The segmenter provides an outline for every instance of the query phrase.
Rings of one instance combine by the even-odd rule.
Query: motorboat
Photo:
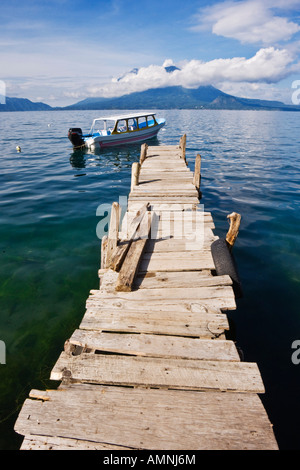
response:
[[[161,118],[157,118],[155,113],[152,112],[148,113],[138,113],[122,115],[103,117],[94,119],[90,130],[88,134],[83,134],[81,128],[70,128],[68,132],[68,137],[75,149],[80,148],[88,148],[92,150],[112,146],[134,143],[147,140],[157,136],[158,132],[165,124],[165,119]]]

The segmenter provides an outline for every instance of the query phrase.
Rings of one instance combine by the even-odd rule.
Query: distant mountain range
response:
[[[201,86],[195,89],[189,89],[179,86],[170,86],[172,87],[156,88],[150,89],[141,92],[137,92],[113,98],[88,98],[72,105],[64,107],[58,107],[54,108],[44,103],[34,103],[29,100],[21,98],[6,98],[6,104],[0,104],[0,111],[18,111],[49,110],[81,110],[146,109],[150,108],[157,109],[221,109],[244,110],[269,110],[292,111],[300,111],[300,106],[294,105],[288,105],[278,101],[270,101],[266,100],[242,98],[227,94],[212,86]]]
[[[28,99],[22,98],[14,98],[6,97],[5,102],[5,104],[0,104],[0,112],[3,111],[34,111],[38,110],[39,111],[51,110],[54,109],[50,106],[41,102],[33,102]],[[0,99],[0,103],[4,102]]]

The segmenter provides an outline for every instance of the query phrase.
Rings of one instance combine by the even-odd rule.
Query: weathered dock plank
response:
[[[225,340],[216,341],[211,339],[203,339],[187,337],[159,335],[155,334],[130,334],[132,333],[124,334],[108,332],[100,332],[96,330],[88,331],[89,330],[76,329],[68,342],[71,345],[78,346],[101,352],[105,352],[141,356],[167,358],[195,359],[208,360],[239,361],[240,357],[233,341]]]
[[[196,288],[200,287],[225,286],[232,286],[232,281],[230,277],[226,275],[222,276],[209,276],[203,273],[203,270],[199,271],[187,271],[183,278],[181,271],[170,272],[168,271],[161,271],[142,273],[138,274],[135,280],[135,287],[139,289],[156,289],[167,285],[170,288],[188,288],[192,285]]]
[[[85,353],[74,356],[65,352],[62,352],[50,375],[51,380],[61,380],[65,377],[74,381],[102,384],[114,385],[160,387],[166,387],[171,389],[192,390],[217,390],[235,392],[243,392],[264,393],[264,388],[260,374],[256,364],[250,363],[227,361],[216,361],[196,360],[134,356],[128,357],[120,355],[91,354]]]
[[[16,431],[24,435],[51,436],[55,430],[55,436],[85,443],[87,438],[91,444],[103,443],[109,446],[119,446],[137,449],[172,450],[273,450],[277,448],[271,427],[262,404],[257,395],[233,393],[180,391],[98,386],[83,384],[73,384],[59,389],[43,392],[44,399],[41,399],[41,391],[31,391],[31,397],[40,399],[29,399],[25,402],[16,425]]]
[[[213,286],[215,287],[179,288],[163,288],[151,289],[151,292],[135,290],[130,292],[105,293],[97,293],[89,297],[87,301],[87,305],[93,305],[104,306],[122,304],[125,306],[134,305],[138,308],[145,308],[147,301],[150,307],[155,307],[155,302],[161,305],[161,311],[165,304],[171,304],[174,300],[191,303],[192,302],[196,303],[198,302],[209,308],[227,310],[234,310],[236,307],[235,297],[231,286]],[[164,267],[163,271],[167,271]]]
[[[131,308],[122,305],[116,308],[107,306],[98,306],[90,307],[86,312],[80,324],[80,328],[88,330],[133,333],[144,333],[160,335],[166,335],[208,338],[224,337],[224,332],[230,329],[227,317],[223,314],[219,313],[203,313],[196,315],[189,310],[187,304],[185,312],[182,307],[176,308],[176,304],[163,304],[157,303],[150,306],[144,303],[137,305],[131,304]]]

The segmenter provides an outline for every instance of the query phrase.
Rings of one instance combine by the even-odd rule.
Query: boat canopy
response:
[[[134,119],[151,117],[155,120],[155,112],[146,112],[142,113],[135,113],[120,115],[107,116],[101,117],[94,119],[90,130],[90,134],[93,134],[95,127],[96,123],[100,121],[104,122],[104,130],[107,130],[107,122],[109,121],[114,122],[113,129],[115,129],[116,124],[120,121]]]
[[[96,121],[115,121],[126,119],[131,119],[140,117],[153,116],[157,114],[154,112],[148,112],[146,113],[135,113],[123,115],[121,115],[107,116],[94,119],[93,123]]]

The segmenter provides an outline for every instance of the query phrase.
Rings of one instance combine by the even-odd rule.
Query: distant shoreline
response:
[[[25,111],[60,111],[75,110],[79,111],[90,110],[128,110],[157,109],[161,110],[174,109],[217,110],[243,110],[300,111],[300,106],[295,104],[286,104],[279,101],[258,99],[242,98],[227,94],[212,86],[201,86],[195,89],[189,89],[178,86],[171,86],[173,87],[154,88],[143,91],[123,95],[119,97],[109,98],[95,97],[97,98],[87,98],[72,105],[64,106],[53,106],[40,102],[33,102],[24,98],[16,98],[6,97],[5,104],[0,104],[0,112]]]

